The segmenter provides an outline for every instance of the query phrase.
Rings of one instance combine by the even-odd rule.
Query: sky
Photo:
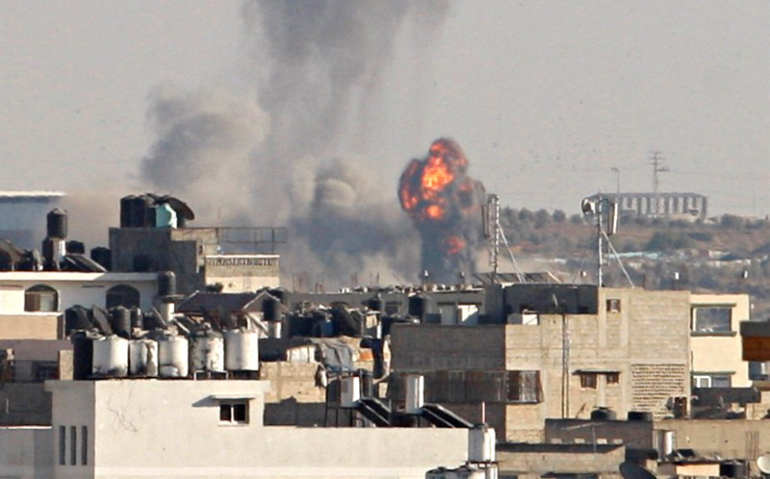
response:
[[[693,191],[710,196],[710,214],[732,213],[764,216],[770,213],[770,41],[770,3],[766,0],[718,1],[567,1],[457,0],[429,33],[410,23],[397,32],[392,52],[377,75],[378,94],[369,110],[346,117],[350,128],[367,129],[362,141],[343,135],[335,144],[335,154],[371,159],[365,164],[384,192],[395,192],[398,175],[409,159],[423,155],[434,138],[450,135],[462,145],[471,164],[469,172],[511,207],[561,209],[574,214],[581,198],[597,191],[615,191],[618,167],[622,191],[651,191],[650,152],[660,150],[669,171],[660,175],[660,191]],[[108,190],[126,195],[144,187],[138,169],[157,137],[147,116],[152,94],[160,89],[191,91],[216,88],[247,96],[256,65],[242,61],[249,53],[240,1],[67,1],[27,2],[2,0],[0,23],[0,155],[3,167],[0,190],[54,189],[68,192]]]

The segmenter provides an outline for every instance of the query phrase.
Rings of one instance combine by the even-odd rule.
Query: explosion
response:
[[[400,177],[398,195],[403,210],[407,212],[420,232],[422,239],[422,269],[428,272],[432,282],[455,282],[460,273],[472,273],[474,269],[474,245],[480,238],[480,206],[484,197],[484,189],[482,184],[466,175],[468,162],[460,146],[452,139],[440,138],[432,143],[426,158],[411,160]]]

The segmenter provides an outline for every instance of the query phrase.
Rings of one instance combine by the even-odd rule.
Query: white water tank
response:
[[[137,339],[129,341],[129,372],[131,376],[150,377],[157,377],[158,373],[158,343],[151,339],[146,338],[142,339]]]
[[[255,331],[238,329],[224,331],[225,355],[225,368],[229,371],[259,371],[259,334]]]
[[[194,371],[204,371],[225,372],[224,361],[225,352],[223,336],[219,333],[214,331],[205,331],[207,332],[197,334],[192,337],[191,356],[191,366]]]
[[[468,448],[468,457],[470,462],[490,462],[495,461],[495,445],[496,439],[494,429],[485,424],[481,424],[469,429]]]
[[[424,377],[421,375],[410,374],[406,376],[406,387],[405,410],[406,414],[419,414],[424,404]]]
[[[188,340],[182,336],[176,335],[169,335],[159,338],[158,343],[159,371],[161,377],[187,377],[189,369],[189,362]]]
[[[92,374],[98,377],[125,377],[128,373],[129,359],[128,340],[115,335],[100,338],[93,340],[93,351]]]
[[[349,376],[341,378],[340,401],[340,407],[347,408],[352,408],[360,398],[360,378],[357,376]]]

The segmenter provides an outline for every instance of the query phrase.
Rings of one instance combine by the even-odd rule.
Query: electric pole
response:
[[[656,216],[659,212],[659,204],[658,191],[659,183],[658,174],[664,172],[670,171],[667,167],[663,166],[663,161],[664,159],[661,152],[656,150],[651,153],[651,156],[649,161],[653,168],[653,183],[654,203],[655,203],[654,212]]]

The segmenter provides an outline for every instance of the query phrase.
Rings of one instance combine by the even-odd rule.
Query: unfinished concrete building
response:
[[[708,198],[704,195],[690,192],[670,192],[666,193],[596,193],[588,198],[594,200],[605,198],[618,203],[621,216],[645,216],[652,217],[661,216],[665,217],[688,216],[703,219],[707,217]]]
[[[425,375],[426,401],[442,402],[470,420],[480,420],[484,405],[487,421],[508,441],[542,442],[545,418],[588,418],[597,407],[609,408],[623,418],[629,411],[649,411],[657,418],[674,415],[677,406],[685,409],[690,394],[689,339],[690,298],[687,291],[649,291],[637,289],[619,289],[580,285],[514,285],[491,290],[486,296],[486,310],[478,327],[458,326],[394,324],[391,330],[392,369],[398,374],[413,373]],[[394,398],[401,397],[398,379],[393,379]]]

